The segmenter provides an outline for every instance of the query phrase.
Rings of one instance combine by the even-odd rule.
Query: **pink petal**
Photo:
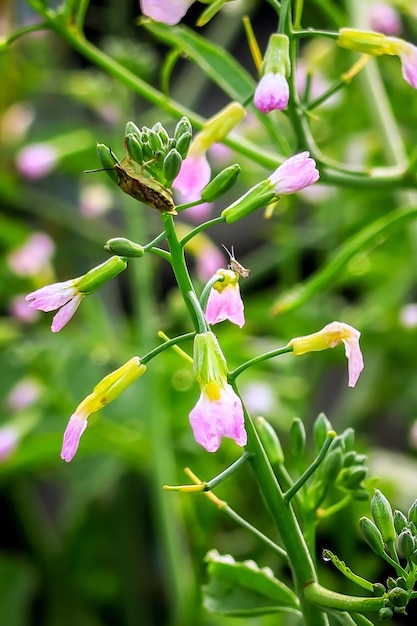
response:
[[[212,325],[223,321],[228,320],[242,328],[245,323],[243,302],[241,297],[238,283],[227,285],[220,294],[215,288],[211,289],[207,303],[205,315],[208,323]]]
[[[369,21],[371,29],[375,31],[381,32],[387,35],[399,35],[402,30],[401,20],[398,12],[394,7],[384,2],[372,2],[369,9]]]
[[[289,87],[286,78],[280,74],[276,74],[271,72],[264,75],[259,82],[254,95],[254,103],[257,109],[263,113],[268,113],[273,110],[282,110],[287,107],[289,98]]]
[[[231,438],[240,446],[245,446],[247,442],[247,436],[244,425],[244,417],[242,404],[240,399],[235,393],[230,385],[226,385],[225,389],[222,391],[220,399],[216,401],[210,401],[204,393],[202,392],[198,401],[190,413],[190,421],[196,441],[201,445],[209,452],[215,452],[219,447],[223,436]]]
[[[87,416],[74,413],[71,417],[65,431],[61,454],[61,458],[67,462],[70,462],[76,454],[79,444],[81,436],[87,427]]]
[[[74,280],[68,280],[68,281],[51,284],[37,290],[27,295],[25,299],[30,302],[29,307],[48,312],[56,309],[64,305],[77,295],[78,292],[74,286]]]
[[[192,202],[199,199],[202,191],[206,186],[210,180],[211,176],[211,169],[205,154],[194,155],[190,155],[183,161],[179,175],[174,181],[173,186],[181,195],[182,202]]]
[[[355,337],[351,338],[343,341],[345,348],[345,353],[348,360],[348,386],[353,387],[356,385],[358,378],[364,367],[364,363],[362,354],[359,345],[359,340]]]
[[[51,327],[52,332],[58,332],[68,323],[75,313],[81,301],[84,296],[84,294],[79,293],[58,311],[58,313],[54,316]]]
[[[170,25],[174,25],[178,23],[186,13],[193,2],[193,0],[141,0],[141,9],[143,14],[152,19]]]
[[[402,73],[403,77],[412,87],[417,88],[417,47],[409,43],[404,42],[404,44],[399,53],[402,65]]]
[[[21,149],[17,156],[17,167],[21,175],[30,180],[36,180],[43,177],[51,171],[56,165],[58,158],[57,150],[51,146],[46,144],[32,144]]]
[[[9,426],[4,426],[0,428],[0,462],[6,461],[11,455],[17,447],[20,438],[18,432],[15,427]]]
[[[286,160],[282,165],[278,167],[275,171],[269,178],[270,182],[275,186],[275,191],[277,195],[283,195],[295,193],[316,182],[319,178],[319,173],[316,167],[315,161],[309,156],[309,152],[306,151],[295,155]]]

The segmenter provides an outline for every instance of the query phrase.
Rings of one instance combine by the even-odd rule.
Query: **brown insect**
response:
[[[239,276],[245,279],[249,278],[251,270],[243,267],[236,259],[234,253],[234,247],[232,246],[231,253],[226,246],[222,244],[222,246],[225,250],[229,256],[229,263],[228,268],[236,272]]]

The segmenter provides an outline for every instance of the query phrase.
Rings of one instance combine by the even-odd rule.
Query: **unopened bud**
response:
[[[271,464],[283,464],[285,459],[281,445],[277,434],[273,427],[263,417],[259,416],[254,421],[257,432],[265,449],[266,453]]]
[[[381,556],[385,554],[383,538],[380,531],[373,521],[365,516],[360,518],[359,523],[360,529],[366,541],[371,548],[377,555]]]
[[[306,442],[306,434],[303,422],[298,418],[294,418],[290,428],[290,444],[291,454],[293,458],[298,460],[303,458],[305,452]]]
[[[84,275],[78,279],[77,288],[80,293],[88,294],[96,290],[102,285],[126,269],[127,261],[118,256],[113,256],[105,262],[100,265],[93,268]]]
[[[140,164],[144,161],[142,147],[139,137],[131,133],[125,136],[125,143],[126,149],[129,155],[136,163]]]
[[[188,117],[184,116],[177,124],[174,133],[174,139],[178,142],[181,137],[186,134],[188,134],[192,135],[192,127]]]
[[[169,142],[169,137],[168,133],[163,125],[159,122],[157,122],[152,128],[153,131],[159,136],[163,146],[168,146]]]
[[[333,430],[332,426],[330,422],[324,413],[320,413],[316,419],[313,426],[313,430],[316,447],[317,451],[321,449],[327,437],[327,433]]]
[[[178,151],[183,159],[185,159],[188,153],[192,140],[192,134],[190,133],[184,133],[184,134],[180,136],[178,140],[175,142],[175,146]]]
[[[130,134],[134,135],[139,141],[141,136],[141,131],[134,122],[130,121],[128,121],[125,128],[125,137],[126,137]]]
[[[375,493],[371,500],[371,512],[374,520],[381,533],[382,537],[385,542],[392,542],[395,540],[396,536],[394,525],[393,514],[391,506],[387,499],[379,490],[375,490]]]
[[[266,180],[259,183],[221,212],[221,216],[224,217],[228,224],[235,222],[256,210],[269,204],[276,196],[275,192],[269,180]]]
[[[182,163],[182,158],[180,153],[176,148],[172,148],[165,157],[163,164],[163,174],[165,178],[168,188],[172,183],[172,182],[178,175],[180,171]]]
[[[343,461],[343,453],[341,449],[336,449],[335,451],[329,452],[323,462],[322,467],[322,478],[324,483],[327,484],[334,483],[342,467]]]
[[[409,596],[408,592],[404,589],[400,587],[395,587],[388,592],[388,597],[392,607],[401,608],[406,607],[408,602]]]
[[[414,537],[409,528],[404,528],[399,535],[398,540],[398,546],[399,550],[404,557],[409,558],[414,551],[416,546],[416,542]]]
[[[120,237],[116,237],[118,238],[113,238],[107,241],[104,247],[110,252],[119,256],[128,257],[141,257],[145,254],[145,250],[141,245],[134,242],[126,238]]]
[[[393,611],[388,607],[382,607],[378,612],[378,617],[380,621],[384,621],[391,620],[393,616]]]
[[[148,134],[148,140],[151,147],[154,153],[160,152],[164,152],[164,146],[160,136],[156,132],[151,129],[149,129]]]
[[[343,471],[343,476],[341,476],[341,483],[343,487],[350,490],[354,490],[358,488],[360,484],[365,478],[367,474],[367,468],[359,466],[352,466],[354,467],[345,468]]]
[[[417,528],[417,499],[411,506],[408,511],[408,515],[407,516],[409,521],[412,522]]]
[[[397,534],[400,534],[402,530],[403,530],[408,527],[408,522],[407,518],[401,511],[397,510],[395,510],[393,514],[394,523],[394,527]]]
[[[236,182],[241,170],[240,165],[235,164],[226,168],[213,179],[208,184],[201,193],[201,198],[206,202],[211,202],[224,195]]]
[[[103,144],[97,143],[97,152],[98,158],[103,169],[111,179],[114,183],[118,184],[118,177],[114,167],[118,162],[115,156],[109,147]]]
[[[377,56],[386,54],[393,55],[397,55],[397,47],[395,44],[395,39],[387,37],[384,34],[372,31],[367,31],[350,28],[341,28],[339,32],[339,37],[337,42],[340,47],[370,55]]]

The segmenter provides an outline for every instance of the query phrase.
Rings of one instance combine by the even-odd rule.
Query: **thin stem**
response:
[[[180,343],[194,339],[195,335],[194,331],[181,336],[173,338],[156,347],[140,358],[141,364],[146,364],[154,358],[159,354],[165,350]]]
[[[301,29],[299,30],[293,30],[291,34],[295,39],[307,38],[308,37],[312,38],[317,37],[324,37],[332,39],[339,39],[339,33],[325,30],[313,29]]]
[[[293,351],[292,346],[287,346],[259,355],[247,361],[241,365],[236,368],[236,369],[229,373],[229,380],[232,381],[236,379],[240,374],[248,368],[265,360],[269,359],[274,358],[283,354],[288,353]]]
[[[183,237],[180,242],[181,246],[183,247],[195,236],[199,233],[206,229],[218,224],[227,222],[223,216],[219,216],[203,223],[198,226],[192,230]]]
[[[336,436],[336,432],[330,430],[327,434],[326,439],[321,450],[319,454],[313,462],[293,485],[289,490],[284,493],[284,498],[288,503],[302,487],[323,461],[332,442]]]
[[[162,231],[159,235],[154,238],[154,239],[144,246],[143,245],[144,250],[147,250],[158,244],[158,243],[162,241],[166,238],[166,234],[165,231]]]
[[[82,32],[84,28],[85,16],[88,9],[89,8],[90,0],[80,0],[75,21],[77,28],[80,32]]]
[[[201,307],[204,311],[206,309],[207,301],[212,288],[215,283],[224,281],[224,276],[223,276],[219,274],[215,274],[207,283],[204,288],[199,299]]]
[[[249,460],[252,455],[252,453],[245,451],[238,459],[222,472],[212,479],[206,483],[207,489],[205,490],[211,490],[213,489],[238,470],[244,464]]]
[[[33,32],[36,32],[42,30],[50,30],[50,25],[46,22],[40,23],[22,27],[13,32],[13,34],[8,37],[6,41],[6,45],[10,45],[21,37]]]

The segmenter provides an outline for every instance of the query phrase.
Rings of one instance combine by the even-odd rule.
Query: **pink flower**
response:
[[[273,174],[269,177],[269,181],[275,186],[275,192],[277,196],[292,194],[300,191],[306,187],[316,182],[319,178],[319,173],[316,167],[315,161],[309,156],[309,152],[306,151],[295,155],[286,160],[282,165],[277,168]]]
[[[7,398],[7,403],[10,408],[16,411],[21,411],[35,403],[38,399],[41,393],[41,386],[35,379],[26,378],[17,383],[10,392]]]
[[[33,144],[23,148],[17,155],[17,168],[21,175],[30,180],[36,180],[43,177],[53,170],[58,160],[58,154],[55,148],[47,144]]]
[[[31,235],[25,244],[14,250],[8,257],[8,263],[11,269],[19,276],[35,276],[39,274],[47,268],[51,257],[54,252],[54,244],[50,237],[44,233],[39,232]]]
[[[384,2],[371,2],[369,9],[369,21],[371,29],[389,35],[400,35],[402,28],[402,26],[399,14],[394,7]]]
[[[405,81],[409,83],[412,87],[417,88],[417,47],[410,43],[406,42],[402,42],[402,44],[398,49],[398,54],[400,58],[402,66],[402,74]]]
[[[141,9],[143,14],[152,19],[170,25],[176,25],[184,16],[194,0],[141,0]]]
[[[294,355],[301,355],[313,351],[319,351],[333,348],[343,342],[345,349],[345,353],[348,360],[348,386],[354,387],[364,367],[363,359],[359,344],[360,332],[348,324],[337,322],[332,322],[319,331],[309,335],[295,338],[290,341],[288,345],[292,347]]]
[[[54,316],[51,327],[52,332],[58,332],[67,324],[75,313],[81,301],[85,294],[78,291],[74,280],[68,280],[68,281],[51,284],[37,290],[27,295],[25,300],[29,302],[29,307],[46,312],[59,309],[58,313]]]
[[[289,98],[289,88],[287,80],[282,74],[270,72],[264,75],[260,80],[255,91],[254,98],[254,103],[257,109],[263,113],[268,113],[273,110],[282,110],[287,107]]]
[[[240,446],[245,446],[247,442],[247,436],[244,425],[244,417],[242,404],[240,399],[229,384],[226,384],[220,391],[218,399],[211,399],[203,387],[199,400],[190,413],[190,421],[196,441],[201,445],[209,452],[215,452],[219,447],[223,436],[231,438]]]
[[[199,279],[205,282],[209,280],[216,272],[218,268],[223,266],[225,261],[223,253],[213,244],[209,241],[205,239],[202,243],[198,250],[195,250],[196,260],[196,271]]]
[[[24,295],[17,295],[12,298],[9,303],[8,307],[10,314],[14,316],[19,322],[28,324],[34,322],[38,319],[39,315],[38,311],[33,309],[29,308]]]
[[[223,321],[228,320],[242,328],[245,323],[243,302],[240,294],[239,283],[239,278],[235,271],[220,269],[217,273],[223,276],[224,280],[216,282],[210,292],[207,303],[205,315],[208,323],[212,325]]]
[[[215,452],[219,447],[223,436],[232,438],[240,446],[246,445],[247,439],[244,422],[244,416],[242,402],[233,389],[227,382],[227,364],[216,337],[211,331],[196,335],[194,342],[194,366],[196,378],[200,385],[201,393],[200,397],[189,416],[195,439],[201,445],[209,452]]]
[[[210,181],[211,175],[211,169],[206,156],[205,152],[196,154],[189,154],[186,159],[182,162],[180,173],[174,181],[173,186],[180,194],[182,202],[186,203],[198,200],[201,196],[202,191]]]
[[[4,462],[10,457],[17,447],[20,439],[19,434],[16,428],[15,428],[10,425],[0,427],[0,462]]]

